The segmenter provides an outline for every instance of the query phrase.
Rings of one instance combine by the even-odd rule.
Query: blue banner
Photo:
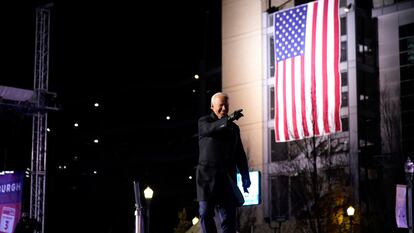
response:
[[[12,233],[14,230],[18,221],[19,221],[21,215],[21,211],[23,192],[24,172],[4,171],[0,173],[0,233]]]

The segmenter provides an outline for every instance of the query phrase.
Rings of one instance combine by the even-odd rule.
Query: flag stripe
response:
[[[285,75],[284,73],[285,81],[285,94],[284,94],[286,98],[285,107],[286,112],[285,119],[287,127],[287,132],[285,132],[285,135],[290,135],[291,131],[293,134],[293,129],[292,110],[292,103],[291,84],[292,75],[291,72],[291,59],[286,59],[284,63],[284,67]]]
[[[306,108],[306,97],[305,81],[306,83],[305,71],[304,67],[305,57],[303,56],[301,56],[301,76],[303,80],[301,83],[301,100],[302,106],[301,104],[302,118],[303,131],[304,137],[310,136],[309,135],[308,127],[307,125]]]
[[[292,105],[292,115],[293,129],[294,137],[297,138],[299,137],[298,133],[296,115],[296,102],[295,98],[296,94],[295,87],[295,80],[297,80],[297,78],[293,78],[291,81],[291,85]],[[295,77],[295,59],[292,59],[291,70],[291,77]]]
[[[340,110],[341,95],[339,65],[340,51],[339,43],[340,39],[339,16],[338,6],[339,0],[319,0],[280,12],[274,14],[275,71],[275,138],[276,142],[295,140],[313,136],[318,136],[341,131]]]
[[[334,21],[334,41],[337,41],[337,43],[334,43],[334,57],[333,61],[336,63],[332,66],[334,67],[335,83],[335,106],[334,110],[335,124],[335,131],[338,131],[342,129],[340,116],[341,98],[341,80],[339,68],[336,64],[340,64],[340,58],[339,53],[340,49],[339,45],[340,37],[340,22],[339,17],[335,17],[340,14],[339,13],[338,4],[339,4],[339,0],[335,0],[334,3],[335,2],[333,6],[334,16],[333,15]]]
[[[288,109],[287,111],[288,106],[287,105],[287,101],[286,86],[287,80],[284,80],[283,85],[283,91],[284,109],[284,121],[285,121],[283,125],[284,127],[284,137],[286,140],[286,138],[288,134],[288,128],[287,113]],[[283,62],[283,77],[286,77],[286,62]]]
[[[279,104],[279,100],[278,102],[279,97],[278,96],[279,92],[277,88],[278,88],[279,81],[278,77],[279,78],[277,66],[276,64],[275,69],[275,86],[274,90],[275,102],[275,139],[277,141],[281,141],[279,133],[279,130],[276,130],[280,128],[279,121],[279,111],[280,113]]]
[[[316,86],[316,81],[315,79],[316,73],[315,69],[316,65],[316,59],[317,61],[316,54],[316,29],[315,31],[316,26],[318,9],[318,4],[317,1],[314,5],[314,11],[312,15],[312,23],[311,32],[312,38],[311,42],[312,46],[311,47],[312,52],[311,53],[312,60],[311,69],[311,82],[312,80],[311,89],[312,113],[312,126],[314,134],[315,135],[319,135],[319,130],[317,124],[317,117]]]
[[[296,125],[297,131],[297,137],[302,138],[304,137],[304,131],[302,113],[302,106],[303,104],[301,98],[302,98],[302,94],[301,85],[303,81],[302,70],[302,64],[303,56],[297,56],[294,58],[295,64],[295,68],[294,66],[295,74],[294,80],[295,82],[295,102],[296,102],[295,106],[296,106],[295,110],[297,126]]]
[[[328,96],[335,96],[335,84],[336,82],[334,73],[334,65],[335,63],[334,58],[335,54],[332,52],[327,52],[327,74],[332,76],[328,76],[327,85]],[[335,109],[335,104],[332,97],[330,101],[328,98],[327,105],[328,109],[327,110],[327,120],[328,132],[335,129],[335,119],[334,115]],[[334,30],[335,24],[334,20],[330,20],[334,13],[332,8],[333,6],[333,1],[327,5],[327,18],[328,20],[326,26],[327,30],[327,34],[334,36]],[[333,51],[335,46],[334,40],[327,40],[327,49]]]
[[[314,94],[314,84],[313,79],[314,75],[314,71],[312,67],[314,67],[314,44],[311,46],[306,46],[305,49],[305,68],[304,66],[305,72],[305,84],[306,108],[307,112],[306,116],[307,122],[307,127],[309,131],[309,136],[314,135],[315,130],[314,123],[313,119],[315,119],[315,115]],[[313,37],[312,28],[314,24],[312,17],[314,14],[315,4],[309,4],[308,9],[307,15],[306,30],[306,36],[305,41],[312,41]]]
[[[328,122],[329,124],[328,115],[328,95],[327,64],[327,35],[327,31],[328,27],[327,23],[328,11],[328,7],[329,1],[326,1],[324,5],[323,23],[323,27],[322,34],[323,35],[322,42],[323,53],[322,60],[323,58],[322,65],[322,74],[323,82],[322,80],[323,88],[323,122],[324,130],[325,132],[329,132],[329,127]]]

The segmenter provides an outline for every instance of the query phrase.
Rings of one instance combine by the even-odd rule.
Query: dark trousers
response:
[[[218,204],[212,201],[199,201],[199,206],[200,222],[203,233],[217,233],[216,225],[214,220],[215,212],[216,208],[220,218],[220,225],[223,233],[236,233],[236,207],[230,203]]]

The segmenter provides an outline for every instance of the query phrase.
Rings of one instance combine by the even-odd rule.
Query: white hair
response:
[[[211,98],[211,105],[213,105],[214,101],[215,98],[219,96],[224,96],[228,99],[229,98],[227,94],[222,92],[218,92],[214,94]]]

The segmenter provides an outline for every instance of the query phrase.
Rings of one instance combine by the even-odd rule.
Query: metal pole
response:
[[[413,181],[414,165],[409,156],[406,161],[404,166],[405,176],[407,183],[407,201],[408,209],[407,207],[408,227],[408,231],[409,233],[413,233],[413,199],[412,195],[413,193],[412,188],[413,184],[412,183]]]
[[[409,233],[413,233],[413,216],[412,199],[412,174],[408,174],[407,177],[407,198],[408,204],[407,202],[408,208],[408,225]]]
[[[147,209],[146,207],[147,213],[147,220],[146,229],[147,227],[146,233],[150,233],[150,203],[151,205],[150,201],[151,202],[148,198],[147,203]]]
[[[139,182],[135,181],[132,183],[134,184],[135,202],[135,233],[144,233],[144,228],[143,213],[143,209],[141,203],[140,189]]]
[[[139,221],[138,212],[137,208],[134,212],[135,218],[135,231],[133,232],[137,233],[140,233],[139,228]]]
[[[142,210],[143,209],[137,208],[135,211],[135,233],[144,233],[143,229],[144,225]]]
[[[412,163],[409,157],[408,157],[406,162],[405,165],[405,169],[407,185],[407,201],[408,209],[407,207],[408,214],[407,212],[408,222],[408,227],[409,233],[413,233],[413,217],[412,198],[412,179],[414,171],[414,166],[413,161]]]

